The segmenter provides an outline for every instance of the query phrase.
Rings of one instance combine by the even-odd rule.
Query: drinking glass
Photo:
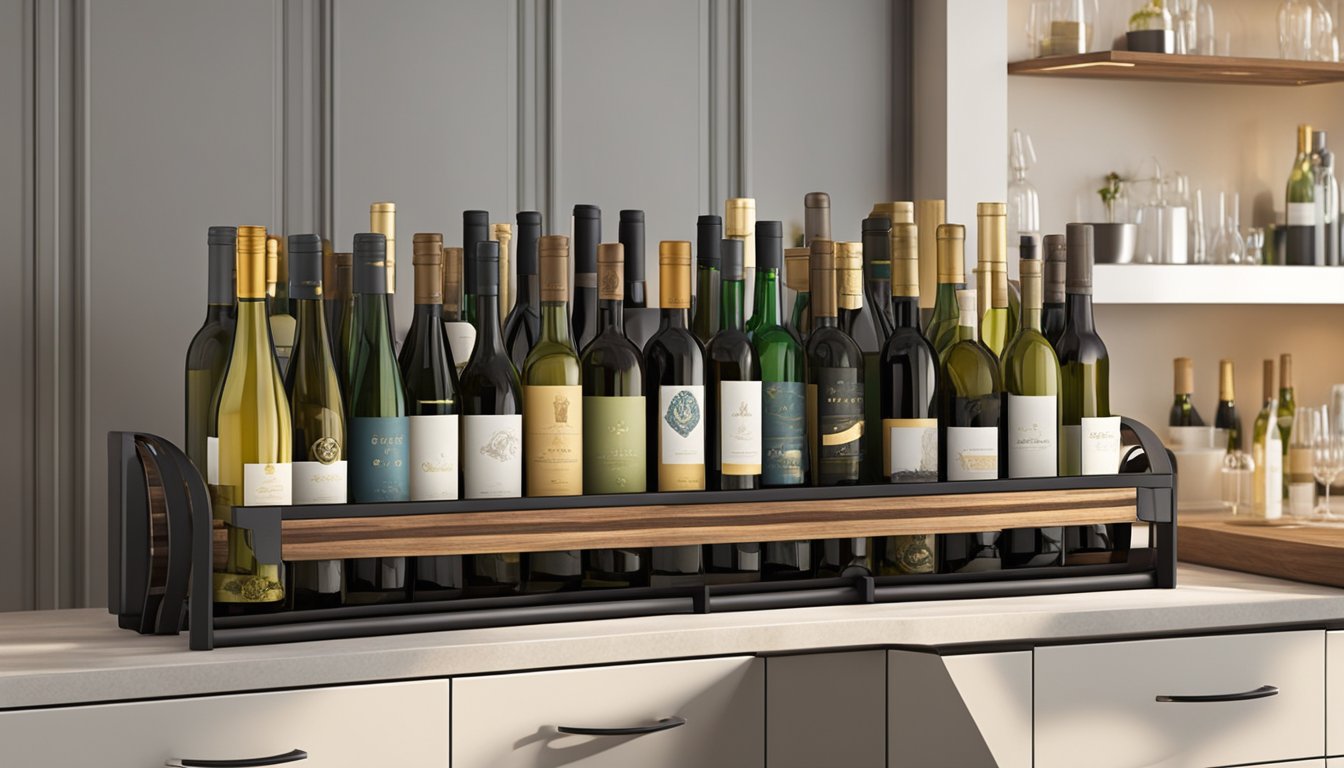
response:
[[[1315,14],[1315,0],[1282,0],[1278,15],[1278,30],[1280,53],[1280,58],[1294,60],[1309,60],[1313,58],[1315,25],[1313,18]]]
[[[1291,428],[1288,455],[1288,495],[1290,514],[1299,517],[1308,517],[1316,512],[1313,461],[1317,444],[1326,428],[1326,409],[1322,407],[1299,406],[1295,411]]]
[[[1332,514],[1330,503],[1331,486],[1344,469],[1344,433],[1338,430],[1332,420],[1328,418],[1327,409],[1323,407],[1321,428],[1315,434],[1312,449],[1312,473],[1316,481],[1324,486],[1323,501],[1313,510],[1316,514],[1328,520],[1341,519]]]

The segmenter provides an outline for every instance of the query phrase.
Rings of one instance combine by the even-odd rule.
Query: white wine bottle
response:
[[[1263,361],[1263,405],[1256,419],[1253,429],[1252,455],[1254,463],[1253,507],[1257,514],[1266,519],[1279,519],[1282,515],[1284,479],[1283,472],[1283,443],[1278,425],[1278,415],[1279,404],[1275,390],[1275,362],[1271,359]]]
[[[980,323],[981,340],[989,351],[997,358],[1002,355],[1007,343],[1015,334],[1016,320],[1009,311],[1009,296],[1006,267],[1006,204],[996,203],[977,203],[978,241],[980,272],[978,278],[982,281],[978,286],[980,301],[986,308]]]
[[[212,484],[217,483],[217,453],[216,396],[226,370],[234,333],[236,315],[233,279],[236,245],[236,229],[232,227],[210,227],[208,235],[208,303],[205,321],[189,345],[186,363],[186,412],[185,429],[187,454],[200,473]]]

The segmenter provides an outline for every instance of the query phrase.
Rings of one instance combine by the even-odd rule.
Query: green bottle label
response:
[[[584,469],[583,488],[585,493],[594,494],[629,493],[645,492],[646,488],[646,419],[645,400],[644,396],[608,397],[587,396],[583,398]]]
[[[350,496],[352,502],[410,501],[410,458],[409,419],[405,417],[352,417],[349,426],[348,462]]]
[[[805,458],[805,385],[800,382],[764,382],[762,396],[762,419],[763,485],[770,486],[799,485],[804,484],[806,463]]]

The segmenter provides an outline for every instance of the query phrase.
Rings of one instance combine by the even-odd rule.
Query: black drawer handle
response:
[[[674,716],[661,719],[652,724],[639,726],[608,728],[575,727],[569,726],[557,726],[556,730],[561,733],[579,735],[602,736],[616,736],[639,735],[660,732],[683,726],[687,723],[683,717]]]
[[[164,765],[174,768],[257,768],[307,760],[309,754],[302,750],[296,749],[286,753],[267,757],[230,760],[196,760],[190,759],[170,760]]]
[[[1208,703],[1245,701],[1270,697],[1278,695],[1280,689],[1271,685],[1264,685],[1252,690],[1228,694],[1198,695],[1158,695],[1155,701],[1166,703]]]

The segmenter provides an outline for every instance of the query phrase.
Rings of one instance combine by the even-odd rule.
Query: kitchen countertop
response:
[[[143,636],[117,628],[115,618],[100,608],[0,614],[0,709],[486,673],[688,657],[882,646],[938,646],[1103,640],[1119,636],[1216,632],[1255,627],[1323,625],[1344,620],[1344,591],[1183,564],[1178,573],[1178,588],[967,600],[823,607],[700,615],[681,615],[509,627],[222,649],[205,652],[188,651],[186,637]]]

